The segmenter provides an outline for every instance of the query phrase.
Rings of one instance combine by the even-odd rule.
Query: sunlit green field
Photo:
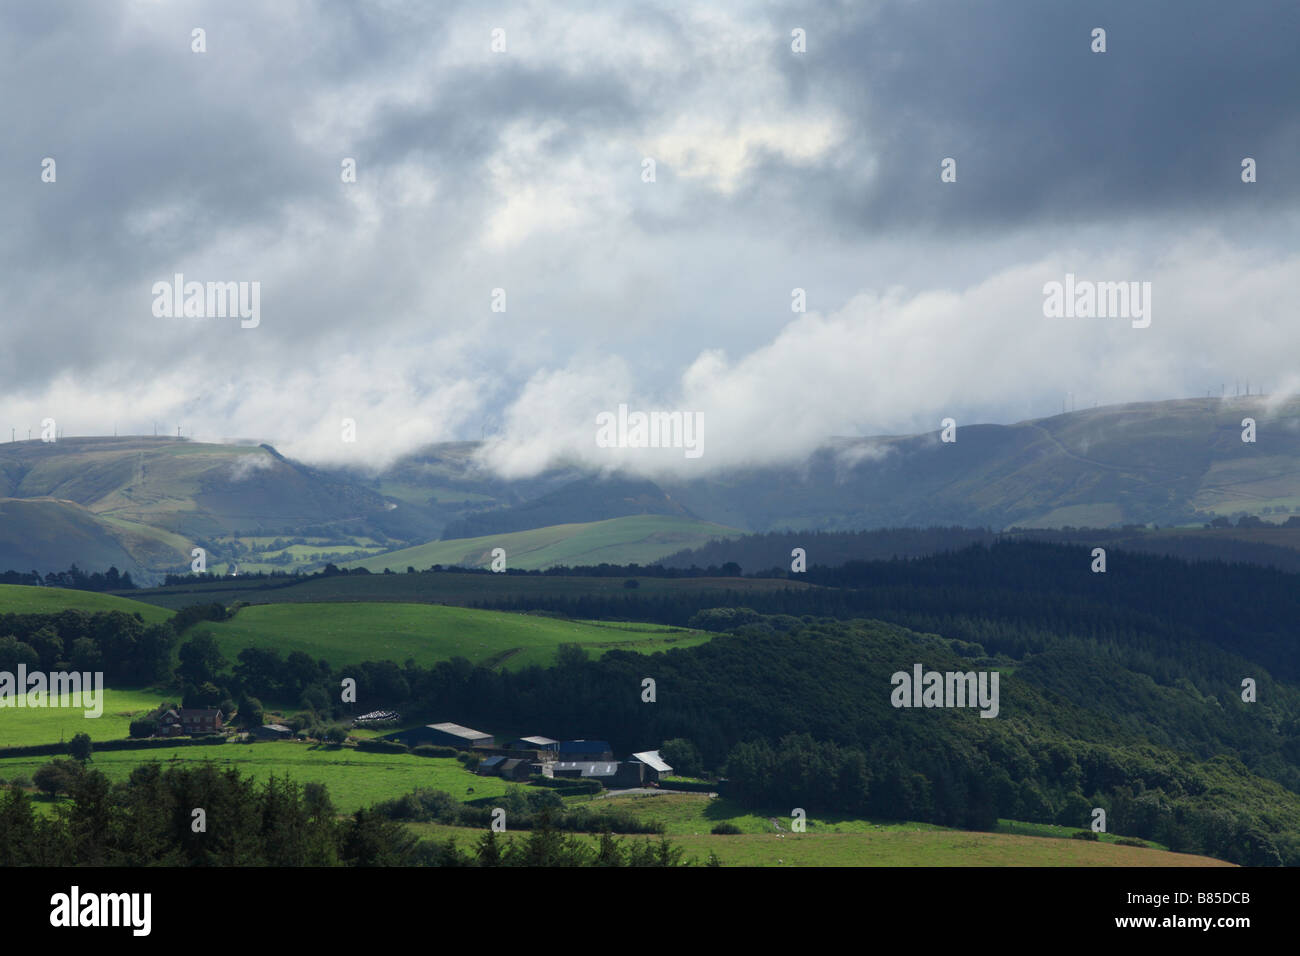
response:
[[[171,611],[152,605],[112,595],[71,589],[17,585],[0,585],[0,614],[14,613],[21,614],[49,614],[69,609],[90,611],[122,611],[129,614],[139,613],[147,624],[160,623],[171,617]]]
[[[738,536],[741,532],[729,527],[686,517],[665,515],[636,515],[591,522],[552,525],[524,531],[432,542],[350,562],[347,567],[364,567],[376,573],[388,568],[400,573],[410,565],[422,570],[433,566],[490,567],[493,548],[504,548],[509,568],[540,569],[558,565],[648,564],[677,551],[700,546],[716,539]]]
[[[936,829],[914,824],[904,824],[863,832],[714,835],[670,834],[668,839],[685,851],[685,858],[704,863],[712,852],[724,866],[966,866],[1157,867],[1228,866],[1232,865],[1204,857],[1076,840]],[[410,824],[411,829],[423,838],[442,840],[452,836],[462,851],[472,851],[483,830],[434,824]],[[505,839],[527,839],[525,831],[506,832]],[[628,841],[644,840],[644,836],[627,836]]]
[[[401,663],[410,657],[423,667],[460,655],[475,663],[512,668],[551,664],[560,643],[582,643],[594,657],[614,648],[648,653],[707,642],[709,634],[648,624],[629,625],[584,623],[531,615],[422,604],[375,603],[258,605],[241,609],[232,621],[195,625],[212,633],[226,656],[233,661],[240,650],[250,646],[278,650],[283,656],[297,650],[339,666],[370,660],[390,660]]]
[[[0,747],[53,743],[69,739],[77,733],[88,733],[94,742],[128,737],[130,722],[159,706],[164,700],[171,699],[165,692],[150,690],[129,690],[105,688],[102,715],[94,719],[84,716],[84,709],[57,707],[30,708],[0,707]]]
[[[124,780],[135,766],[152,761],[198,763],[208,759],[220,768],[233,767],[262,781],[271,774],[288,776],[300,783],[312,781],[326,784],[336,807],[343,813],[402,795],[420,787],[446,791],[459,800],[504,794],[509,784],[498,777],[471,775],[455,758],[429,758],[403,754],[379,754],[293,741],[277,741],[248,744],[228,743],[219,745],[169,748],[144,751],[124,751],[93,754],[91,766],[115,781]],[[53,759],[49,757],[0,759],[0,778],[31,777],[39,767]]]

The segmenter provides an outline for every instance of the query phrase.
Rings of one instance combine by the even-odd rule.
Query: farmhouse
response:
[[[180,736],[183,732],[179,712],[173,708],[164,712],[159,719],[159,727],[158,736]]]
[[[159,719],[159,736],[193,735],[219,732],[222,728],[223,713],[218,709],[206,709],[184,708],[177,710],[173,708],[163,713]]]
[[[399,740],[412,747],[424,744],[455,747],[465,750],[476,748],[492,748],[495,742],[494,736],[451,722],[442,722],[386,735],[384,739]]]
[[[658,750],[633,753],[630,761],[644,765],[643,778],[646,782],[658,782],[661,776],[666,776],[672,774],[672,768],[662,758]]]
[[[219,732],[222,728],[223,713],[218,709],[204,709],[182,708],[179,714],[182,726],[186,734],[193,735]]]

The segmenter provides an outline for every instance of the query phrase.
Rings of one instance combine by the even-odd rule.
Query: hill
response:
[[[1188,560],[1243,562],[1295,573],[1300,572],[1300,527],[1268,524],[1263,527],[1064,529],[1013,530],[1006,532],[956,527],[894,528],[850,532],[806,531],[771,532],[714,540],[701,546],[671,554],[656,562],[665,568],[719,567],[732,562],[749,574],[777,571],[782,575],[789,573],[791,552],[796,547],[804,549],[807,566],[835,567],[849,562],[921,557],[965,548],[972,544],[992,544],[999,541],[1023,540],[1089,545],[1166,555]]]
[[[682,516],[641,515],[585,523],[553,525],[517,532],[433,542],[346,563],[344,567],[361,567],[373,571],[404,571],[409,565],[421,570],[437,565],[485,569],[491,564],[493,548],[504,548],[507,567],[531,570],[559,566],[610,564],[652,564],[671,552],[740,534],[740,531]]]
[[[0,570],[58,570],[70,564],[116,564],[121,570],[178,571],[188,567],[191,547],[204,547],[220,570],[319,569],[327,563],[368,562],[378,554],[463,539],[461,558],[504,534],[641,517],[756,532],[792,529],[835,531],[944,525],[991,529],[1203,525],[1215,517],[1252,515],[1276,524],[1300,510],[1300,397],[1274,403],[1256,396],[1230,399],[1190,399],[1108,406],[1011,424],[959,423],[953,443],[937,434],[829,439],[805,460],[778,466],[738,468],[694,478],[607,476],[570,467],[554,468],[527,479],[505,480],[481,467],[475,442],[437,445],[407,456],[378,474],[294,463],[267,445],[206,444],[162,438],[66,438],[51,444],[30,441],[0,444],[0,498],[22,499],[27,506],[5,504],[11,530],[0,532]],[[610,552],[614,560],[643,560],[693,545],[684,541],[661,553],[653,539],[647,548]],[[1256,421],[1256,442],[1241,441],[1243,419]]]
[[[694,482],[660,482],[673,499],[703,518],[753,531],[793,529],[853,530],[905,526],[955,525],[988,528],[1201,524],[1218,515],[1286,515],[1300,506],[1300,398],[1273,407],[1255,399],[1193,399],[1108,406],[1007,425],[959,424],[954,443],[942,443],[938,434],[835,440],[797,468],[762,468]],[[1244,417],[1257,419],[1257,442],[1241,441]]]
[[[238,553],[221,543],[232,534],[301,532],[318,525],[355,525],[352,531],[379,533],[390,504],[371,490],[286,459],[268,446],[208,444],[169,438],[70,438],[52,442],[28,441],[0,444],[0,498],[50,501],[38,512],[26,512],[26,533],[10,532],[0,535],[0,568],[56,570],[69,564],[62,555],[70,552],[81,566],[103,561],[154,570],[188,569],[192,546],[207,547],[215,561]],[[65,546],[56,539],[65,525],[75,534]],[[52,541],[33,553],[23,540]],[[44,562],[33,565],[28,555]]]
[[[608,476],[580,479],[518,506],[463,518],[449,524],[441,536],[446,539],[494,535],[550,526],[598,521],[632,515],[659,515],[690,519],[694,517],[652,482]]]
[[[127,529],[96,515],[74,502],[48,498],[20,499],[0,497],[0,570],[16,570],[24,572],[34,569],[44,572],[64,569],[75,563],[84,568],[103,571],[112,566],[140,577],[146,559],[148,533],[140,536],[146,540],[127,543]],[[181,552],[174,550],[165,560],[178,563]]]
[[[70,609],[92,612],[120,611],[129,614],[139,614],[147,624],[158,624],[170,619],[172,615],[170,611],[155,605],[113,595],[71,589],[0,584],[0,614],[49,614]]]

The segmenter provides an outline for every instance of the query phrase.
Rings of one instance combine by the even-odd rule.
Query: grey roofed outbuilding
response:
[[[265,724],[252,728],[252,736],[271,737],[275,738],[292,736],[293,732],[291,728],[285,725],[277,723]]]
[[[671,773],[673,768],[663,760],[658,750],[631,754],[632,758],[645,764],[652,769],[660,773]]]
[[[519,738],[520,742],[531,744],[539,748],[544,748],[553,747],[559,743],[559,741],[543,736],[529,736]]]
[[[490,737],[491,735],[451,722],[425,725],[431,729],[468,740],[477,740]]]
[[[612,776],[617,773],[618,762],[596,761],[568,761],[554,763],[554,772],[578,771],[582,777],[597,777]]]

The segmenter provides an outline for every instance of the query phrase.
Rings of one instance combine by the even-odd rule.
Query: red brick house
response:
[[[223,713],[218,709],[204,709],[182,708],[179,713],[180,720],[184,733],[191,736],[201,734],[219,732],[222,728]]]
[[[159,719],[158,736],[166,736],[193,735],[219,732],[223,726],[223,713],[218,709],[205,709],[183,708],[179,710],[170,709],[163,713]]]

